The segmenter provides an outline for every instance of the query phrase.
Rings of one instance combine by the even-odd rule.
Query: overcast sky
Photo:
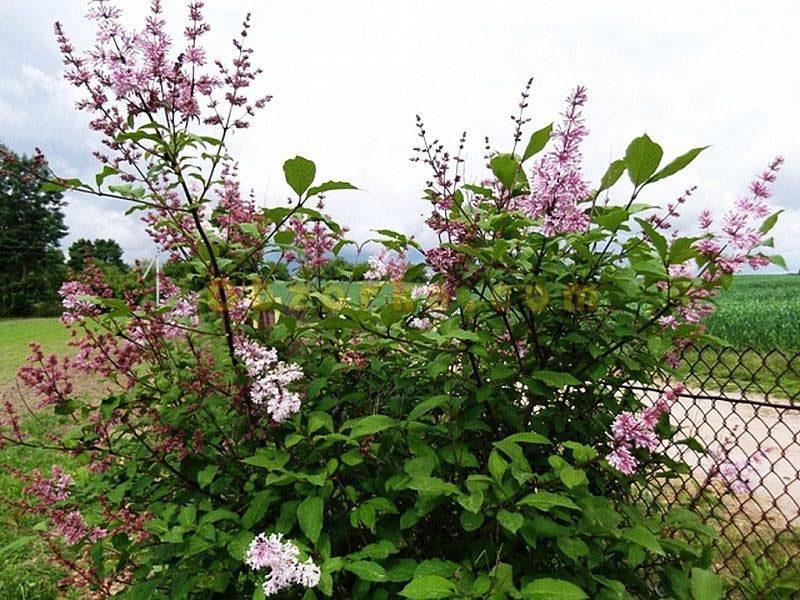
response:
[[[589,102],[585,112],[591,133],[584,146],[586,174],[595,186],[610,160],[620,157],[630,139],[646,132],[665,148],[665,160],[699,145],[713,145],[683,173],[650,189],[642,200],[664,204],[690,185],[700,186],[680,220],[688,230],[704,206],[721,215],[773,156],[781,153],[788,161],[774,189],[773,204],[786,210],[775,230],[776,249],[785,256],[792,272],[800,267],[800,125],[797,106],[800,95],[800,4],[795,1],[581,2],[426,0],[383,1],[207,0],[207,12],[213,29],[208,39],[209,55],[230,56],[230,40],[247,10],[253,12],[255,61],[264,68],[263,86],[275,98],[252,128],[236,135],[231,149],[240,162],[243,182],[263,201],[275,205],[288,195],[281,168],[284,160],[298,153],[316,161],[320,179],[345,179],[363,190],[329,195],[327,209],[359,239],[369,237],[371,229],[389,227],[430,240],[422,216],[427,207],[420,199],[427,173],[408,161],[415,142],[414,114],[423,114],[428,130],[453,145],[464,128],[469,132],[469,175],[479,178],[484,135],[488,135],[498,150],[508,149],[511,134],[510,117],[525,79],[535,77],[531,105],[532,129],[555,120],[569,89],[579,83],[589,87]],[[93,31],[84,18],[84,0],[0,0],[0,141],[21,153],[40,145],[58,172],[89,179],[95,168],[90,153],[97,141],[87,133],[85,118],[73,109],[74,93],[60,78],[62,68],[51,26],[59,19],[80,49],[91,43]],[[67,211],[70,241],[79,237],[113,237],[122,244],[128,260],[152,255],[152,247],[135,218],[124,218],[121,204],[70,196]],[[184,6],[183,0],[163,0],[176,36],[180,35]],[[128,21],[139,25],[146,2],[121,1]]]

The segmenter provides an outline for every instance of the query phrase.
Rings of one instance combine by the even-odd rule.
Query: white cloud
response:
[[[350,180],[365,191],[330,195],[328,209],[360,238],[381,226],[426,236],[421,215],[427,208],[419,198],[427,174],[407,161],[415,139],[414,113],[423,113],[430,131],[453,143],[465,127],[470,133],[469,172],[477,177],[485,134],[501,149],[509,142],[511,113],[524,80],[531,74],[536,78],[531,106],[534,127],[555,119],[564,96],[576,82],[589,86],[590,102],[586,112],[592,132],[585,145],[586,171],[596,182],[609,160],[620,156],[629,140],[645,131],[664,146],[667,158],[699,145],[714,144],[688,170],[646,195],[646,201],[665,203],[691,184],[700,186],[681,220],[688,224],[702,206],[722,211],[775,153],[784,153],[788,164],[775,189],[775,203],[788,209],[775,230],[777,247],[795,269],[800,265],[800,251],[793,242],[800,231],[800,145],[795,105],[800,93],[800,40],[795,31],[800,9],[794,2],[777,1],[766,4],[738,1],[647,3],[627,1],[545,3],[520,0],[494,3],[465,0],[384,2],[309,0],[267,3],[237,0],[209,2],[211,54],[229,54],[230,40],[244,12],[253,9],[256,59],[265,69],[264,86],[276,99],[252,129],[235,136],[232,146],[241,163],[243,180],[272,203],[281,202],[287,193],[280,168],[284,159],[300,153],[318,162],[320,177]],[[90,28],[81,18],[83,1],[46,0],[35,3],[5,3],[0,9],[0,54],[10,59],[0,64],[0,79],[12,84],[0,86],[0,126],[4,141],[23,150],[39,143],[62,165],[87,173],[90,137],[79,132],[84,120],[66,112],[71,101],[69,87],[54,82],[60,67],[49,27],[54,14],[61,18],[80,46],[92,41]],[[130,257],[149,251],[141,231],[119,216],[121,208],[79,201],[69,207],[73,235],[112,235],[120,240]],[[182,1],[165,0],[170,16],[181,17]],[[145,3],[122,3],[140,15]]]

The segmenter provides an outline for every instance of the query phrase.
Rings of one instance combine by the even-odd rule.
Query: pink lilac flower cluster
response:
[[[157,319],[158,330],[154,333],[168,339],[185,338],[187,327],[196,328],[200,322],[198,311],[199,301],[199,296],[195,291],[181,296],[181,289],[166,275],[160,272],[159,277],[161,295],[165,304],[172,307]],[[151,334],[153,333],[151,324]]]
[[[283,534],[271,534],[267,536],[261,533],[251,543],[247,552],[245,561],[248,566],[255,570],[270,569],[262,586],[265,596],[271,596],[292,585],[301,585],[307,588],[318,586],[321,573],[319,568],[310,557],[301,563],[299,559],[299,550],[293,542],[283,541]]]
[[[713,221],[709,210],[702,211],[699,217],[699,226],[707,235],[695,243],[695,247],[709,260],[718,266],[723,273],[737,273],[746,265],[756,270],[769,264],[769,258],[762,254],[753,252],[763,242],[763,234],[759,229],[761,222],[771,211],[767,201],[771,195],[770,186],[775,180],[784,160],[780,155],[774,159],[763,172],[752,181],[749,188],[750,195],[737,200],[735,207],[724,216],[720,232],[710,232]],[[709,273],[706,277],[714,276]]]
[[[582,157],[579,145],[588,133],[581,110],[587,99],[586,89],[582,86],[578,86],[567,99],[568,108],[563,114],[564,119],[551,134],[556,146],[544,155],[533,170],[530,195],[517,201],[515,206],[534,218],[542,220],[542,230],[547,236],[587,230],[589,223],[587,215],[579,208],[578,203],[589,195],[589,186],[581,172]]]
[[[51,470],[51,477],[45,478],[39,470],[34,470],[30,475],[27,486],[23,489],[24,493],[36,498],[37,502],[27,507],[30,512],[36,514],[46,513],[52,521],[56,534],[64,538],[67,544],[73,545],[87,538],[93,542],[105,536],[107,531],[99,527],[90,527],[83,516],[78,510],[58,508],[52,505],[68,500],[70,496],[70,487],[75,483],[73,477],[67,473],[59,465],[54,465]]]
[[[83,270],[76,280],[64,282],[58,292],[62,299],[62,305],[64,309],[61,319],[63,323],[70,325],[81,322],[87,317],[97,316],[101,312],[99,307],[92,301],[98,298],[110,298],[113,293],[104,280],[104,274],[91,259],[87,258]]]
[[[410,293],[411,300],[424,300],[427,302],[422,303],[425,314],[411,318],[408,322],[408,326],[414,329],[427,330],[431,328],[437,323],[446,318],[446,315],[440,310],[429,310],[434,307],[441,307],[445,300],[446,300],[442,286],[434,283],[429,283],[421,285],[414,286]]]
[[[18,442],[22,442],[24,438],[24,434],[20,425],[20,420],[15,407],[7,398],[3,403],[4,415],[0,415],[0,449],[4,448],[7,441]],[[8,427],[12,437],[8,437],[3,429]]]
[[[223,167],[220,176],[220,186],[216,189],[217,199],[217,205],[214,217],[219,226],[219,237],[225,240],[234,242],[247,246],[256,246],[260,241],[260,236],[255,236],[244,231],[242,225],[249,224],[262,235],[265,231],[264,220],[258,211],[252,195],[246,197],[242,195],[235,165],[234,167],[226,163]]]
[[[128,341],[110,333],[100,333],[91,331],[87,329],[85,335],[69,342],[70,346],[78,348],[71,365],[77,370],[87,373],[97,374],[107,377],[114,375],[123,376],[131,386],[135,380],[133,376],[133,368],[143,360],[146,348],[141,344]],[[123,378],[117,377],[117,382],[122,384]]]
[[[665,213],[660,215],[653,214],[646,220],[658,229],[666,230],[672,227],[670,220],[681,216],[677,209],[687,201],[693,193],[697,190],[697,186],[693,186],[685,190],[686,191],[673,202],[668,202]]]
[[[251,61],[252,50],[243,44],[249,29],[249,14],[244,22],[241,38],[234,41],[236,53],[231,66],[215,61],[216,74],[203,69],[209,63],[199,40],[211,28],[204,20],[202,12],[204,2],[196,0],[189,3],[189,23],[184,32],[185,46],[173,52],[173,41],[167,32],[160,0],[151,0],[149,14],[141,31],[126,30],[121,23],[122,11],[107,0],[93,0],[89,17],[97,22],[96,44],[93,49],[81,55],[76,52],[59,23],[55,25],[56,35],[67,70],[66,77],[73,85],[86,91],[88,97],[79,103],[79,108],[93,115],[92,128],[111,136],[123,126],[128,115],[169,111],[179,123],[202,119],[208,124],[224,124],[230,119],[234,128],[248,127],[247,118],[270,99],[267,95],[249,103],[246,92],[261,71],[253,68]],[[215,94],[219,89],[230,107],[240,109],[228,119],[224,117]],[[205,102],[209,112],[204,116],[200,102]],[[116,102],[107,97],[107,91],[113,92]]]
[[[286,254],[286,259],[290,261],[294,260],[311,269],[319,269],[328,262],[328,256],[336,244],[342,237],[344,230],[337,232],[332,231],[324,221],[295,216],[289,221],[289,230],[295,234],[294,243],[301,251],[301,257],[291,252]],[[317,205],[317,210],[321,212],[324,208],[324,203],[320,200]]]
[[[661,416],[669,412],[671,404],[685,388],[681,383],[668,388],[659,397],[653,405],[637,412],[626,411],[618,414],[611,426],[610,438],[613,445],[612,451],[605,458],[611,466],[627,476],[635,473],[639,465],[639,461],[632,453],[633,448],[655,451],[660,446],[660,440],[655,432],[655,428]]]
[[[783,157],[776,157],[765,170],[750,183],[750,195],[739,199],[734,208],[725,215],[720,232],[711,231],[713,220],[710,210],[704,209],[699,215],[699,226],[704,235],[693,244],[708,263],[717,269],[710,269],[705,266],[696,274],[688,263],[670,266],[670,277],[675,278],[698,278],[701,283],[713,282],[723,273],[729,274],[739,272],[746,266],[756,270],[771,263],[769,257],[755,250],[762,244],[763,236],[760,227],[763,219],[771,212],[766,200],[771,196],[770,186],[775,180],[784,161]],[[674,329],[684,323],[700,325],[702,320],[715,309],[711,301],[715,291],[703,286],[694,285],[686,291],[683,303],[675,309],[674,313],[661,317],[658,322],[662,327]],[[665,355],[665,362],[674,367],[679,364],[681,350],[688,345],[689,340],[677,338],[673,340],[673,349]],[[659,283],[663,290],[667,288],[667,281]]]
[[[179,260],[185,256],[186,248],[193,248],[196,243],[197,231],[193,217],[183,209],[180,197],[174,189],[168,189],[168,185],[162,182],[162,185],[153,185],[161,200],[158,206],[154,207],[141,218],[146,225],[146,231],[161,252],[168,252],[173,260]]]
[[[55,24],[55,33],[66,69],[65,78],[82,92],[77,108],[90,114],[90,128],[101,133],[109,154],[94,152],[95,157],[124,182],[139,183],[148,196],[152,208],[144,217],[148,232],[160,248],[179,258],[193,254],[199,239],[196,214],[185,206],[203,204],[211,190],[217,190],[220,204],[238,204],[238,182],[223,167],[222,176],[199,185],[192,181],[184,183],[185,174],[174,168],[155,170],[160,152],[153,152],[152,146],[167,128],[182,132],[198,121],[218,128],[215,134],[204,140],[225,139],[229,131],[248,127],[255,111],[264,107],[271,96],[254,96],[250,89],[262,71],[252,64],[252,49],[245,44],[250,31],[250,16],[245,17],[240,36],[233,40],[234,54],[230,62],[208,59],[201,40],[210,29],[203,15],[204,2],[197,0],[187,2],[189,19],[184,31],[184,44],[177,43],[168,33],[160,0],[152,0],[142,29],[129,29],[122,24],[122,10],[109,0],[92,0],[89,17],[97,24],[95,45],[87,51],[76,50],[59,22]],[[238,210],[231,211],[235,218],[249,219],[247,202],[241,201]],[[209,158],[212,173],[221,159],[225,163],[225,152]],[[144,138],[134,133],[139,127],[155,125]]]
[[[299,366],[293,363],[286,363],[279,360],[275,349],[262,346],[256,342],[240,336],[235,339],[235,347],[236,355],[242,360],[251,379],[250,396],[253,403],[264,407],[274,422],[280,423],[299,411],[301,405],[300,396],[295,392],[288,390],[287,386],[303,377],[303,373]]]
[[[40,470],[36,469],[30,475],[31,479],[28,484],[23,490],[23,493],[37,497],[45,507],[56,503],[68,499],[70,495],[70,488],[75,482],[73,477],[62,469],[58,464],[51,467],[51,477],[47,478],[43,476]]]
[[[89,526],[84,517],[78,510],[66,510],[54,509],[49,512],[50,517],[53,522],[54,528],[57,534],[63,537],[67,544],[72,545],[86,539],[93,543],[102,538],[106,537],[107,533],[105,530],[97,526]]]
[[[100,314],[100,309],[91,301],[94,297],[94,291],[86,284],[76,281],[65,281],[59,289],[58,292],[62,299],[62,305],[64,309],[61,318],[62,322],[68,325],[81,321],[86,317],[96,316]]]
[[[410,297],[414,300],[428,299],[430,298],[434,299],[438,297],[441,299],[442,293],[441,286],[434,283],[427,284],[419,285],[413,287],[410,293]]]
[[[114,523],[113,527],[109,527],[108,534],[112,536],[120,534],[125,534],[130,538],[140,542],[150,538],[152,534],[147,529],[147,523],[153,518],[152,514],[145,512],[138,513],[125,506],[115,509],[110,507],[106,499],[101,497],[100,502],[102,506],[103,518],[108,523]]]
[[[68,357],[58,358],[54,353],[45,357],[38,343],[30,343],[31,354],[27,358],[27,363],[18,370],[18,377],[23,383],[35,391],[39,398],[37,406],[42,407],[54,405],[67,400],[73,391],[73,384],[71,378],[72,360]]]
[[[426,164],[431,170],[434,176],[427,183],[428,192],[433,211],[425,223],[436,233],[439,244],[469,244],[479,233],[476,223],[452,218],[456,209],[454,198],[457,184],[461,181],[464,161],[462,155],[466,139],[466,132],[461,136],[457,153],[453,155],[437,140],[429,140],[421,117],[417,114],[417,127],[421,145],[413,149],[416,155],[410,160]],[[467,272],[468,256],[451,248],[439,246],[428,249],[425,253],[426,261],[432,271],[442,276],[444,281],[444,290],[447,294],[452,295]]]
[[[758,450],[750,455],[736,448],[735,437],[728,435],[720,442],[716,443],[707,450],[707,480],[721,482],[727,489],[736,494],[750,494],[761,484],[762,476],[759,471],[761,464],[765,462],[768,450]]]
[[[387,279],[396,283],[402,281],[408,266],[405,254],[391,251],[383,248],[380,252],[370,257],[368,261],[370,268],[364,275],[365,279],[372,280],[378,280]]]

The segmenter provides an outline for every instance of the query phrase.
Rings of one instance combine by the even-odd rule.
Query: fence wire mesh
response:
[[[682,477],[657,477],[639,490],[641,500],[650,509],[665,510],[684,505],[700,510],[705,520],[716,532],[717,568],[721,573],[742,580],[753,576],[753,561],[776,578],[800,576],[800,353],[725,349],[708,346],[684,348],[677,378],[687,386],[676,400],[671,411],[673,421],[681,430],[679,437],[694,437],[700,444],[677,444],[668,450],[669,455],[689,465],[689,473]],[[662,390],[656,387],[629,386],[646,403],[655,399]]]

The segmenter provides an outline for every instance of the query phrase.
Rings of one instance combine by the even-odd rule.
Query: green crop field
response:
[[[775,349],[790,350],[800,350],[800,275],[744,275],[735,277],[733,285],[719,296],[717,310],[705,320],[710,333],[723,339],[736,348],[751,348],[762,351]]]

